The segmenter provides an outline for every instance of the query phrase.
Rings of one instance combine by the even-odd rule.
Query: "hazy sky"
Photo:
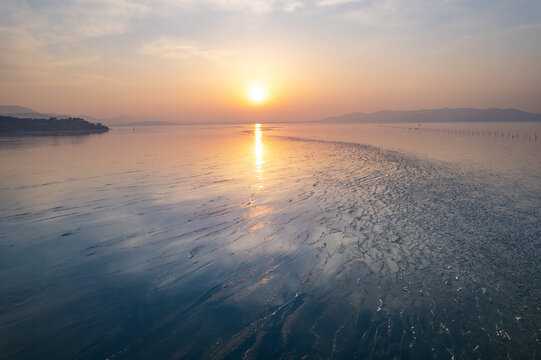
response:
[[[178,121],[226,121],[309,120],[347,112],[449,107],[510,107],[541,113],[541,0],[154,0],[57,0],[0,0],[0,104],[28,106],[39,111],[108,117],[120,115],[155,116]],[[265,105],[255,106],[246,101],[246,89],[252,82],[267,85],[270,97]]]

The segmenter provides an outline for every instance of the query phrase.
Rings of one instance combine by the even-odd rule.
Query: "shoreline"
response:
[[[0,132],[0,137],[10,137],[33,136],[70,136],[85,135],[100,134],[108,132],[110,130],[76,130],[54,131],[27,131],[21,130],[19,131]]]

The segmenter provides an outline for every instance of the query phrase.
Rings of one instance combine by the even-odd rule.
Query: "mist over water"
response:
[[[99,136],[0,138],[0,358],[304,358],[538,358],[541,354],[541,144],[539,124],[422,124],[392,126],[360,125],[187,126],[147,128],[118,128]]]

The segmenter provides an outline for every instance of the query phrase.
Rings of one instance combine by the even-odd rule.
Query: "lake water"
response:
[[[105,358],[114,359],[151,358],[262,358],[365,359],[540,358],[541,350],[541,125],[532,123],[458,124],[318,125],[241,125],[114,128],[107,134],[76,137],[0,137],[0,358]]]

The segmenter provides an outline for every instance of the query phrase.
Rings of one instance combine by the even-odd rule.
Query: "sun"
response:
[[[253,104],[258,105],[263,104],[268,98],[268,91],[266,86],[262,84],[252,84],[247,90],[247,94],[248,98]]]

